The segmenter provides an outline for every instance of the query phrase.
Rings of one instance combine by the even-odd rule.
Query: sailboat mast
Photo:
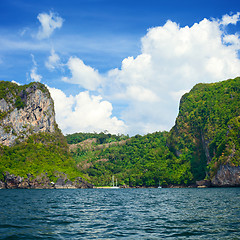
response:
[[[114,186],[114,176],[112,176],[113,188]]]

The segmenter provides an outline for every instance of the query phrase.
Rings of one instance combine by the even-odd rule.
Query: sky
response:
[[[169,131],[173,126],[178,113],[180,99],[182,95],[190,91],[192,87],[198,83],[212,83],[240,76],[240,0],[217,1],[213,0],[181,0],[171,0],[167,1],[157,0],[67,0],[43,0],[39,1],[25,0],[0,0],[0,80],[16,82],[21,85],[27,84],[33,81],[39,81],[47,86],[54,100],[57,123],[64,134],[69,134],[77,132],[99,132],[106,131],[117,134],[141,135],[158,131]]]

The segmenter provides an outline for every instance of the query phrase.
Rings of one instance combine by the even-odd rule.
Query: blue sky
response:
[[[146,1],[92,0],[71,0],[67,1],[47,0],[36,1],[24,0],[0,0],[0,80],[15,81],[20,84],[26,84],[32,81],[40,81],[48,86],[55,102],[57,122],[64,133],[102,131],[107,130],[113,133],[143,134],[161,130],[168,130],[173,126],[178,110],[178,105],[181,95],[188,91],[198,82],[213,82],[235,77],[240,75],[240,66],[239,53],[240,45],[239,38],[240,26],[239,22],[240,2],[231,0],[227,1],[162,1],[150,0]]]

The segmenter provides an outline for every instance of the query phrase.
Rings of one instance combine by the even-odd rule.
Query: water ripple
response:
[[[239,204],[240,196],[240,188],[218,189],[119,189],[115,190],[111,189],[77,189],[55,190],[0,190],[0,239],[197,239],[240,239],[240,208]]]

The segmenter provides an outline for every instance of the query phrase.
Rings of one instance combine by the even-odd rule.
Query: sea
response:
[[[214,240],[225,239],[240,239],[240,188],[182,188],[178,189],[170,188],[147,188],[145,189],[58,189],[54,190],[24,189],[4,189],[0,190],[0,239],[80,239],[200,239],[209,239]]]

